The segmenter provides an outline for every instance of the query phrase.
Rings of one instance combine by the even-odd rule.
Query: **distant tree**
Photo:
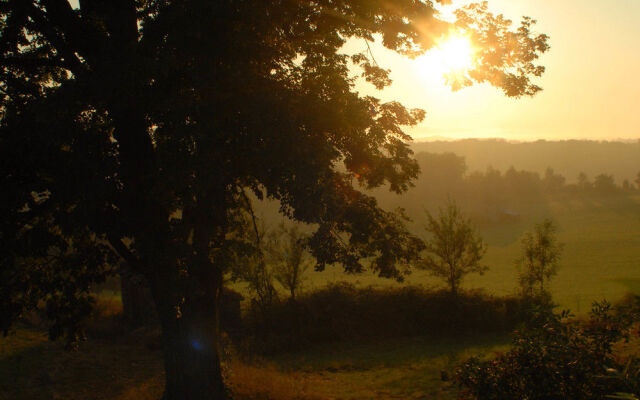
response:
[[[580,172],[577,179],[577,185],[579,189],[584,190],[588,190],[592,188],[592,184],[589,180],[588,176],[583,172]]]
[[[628,191],[632,190],[632,187],[628,179],[624,179],[624,180],[622,184],[622,189],[626,191]]]
[[[545,172],[544,179],[543,177],[543,182],[545,189],[549,192],[556,192],[560,190],[564,187],[565,181],[565,177],[561,175],[556,173],[552,168],[548,167]]]
[[[305,272],[316,263],[310,253],[306,250],[305,241],[309,237],[300,231],[299,227],[295,225],[288,226],[283,222],[276,231],[271,236],[270,242],[268,246],[268,260],[274,277],[283,287],[289,291],[291,300],[295,300],[297,294],[303,282]]]
[[[638,172],[638,173],[635,180],[634,181],[636,184],[639,190],[640,188],[640,172]]]
[[[619,188],[615,185],[615,181],[613,175],[607,174],[601,174],[596,176],[594,180],[594,188],[597,192],[602,193],[610,193],[614,192]]]
[[[479,263],[486,252],[487,246],[472,226],[470,219],[464,217],[455,202],[450,200],[444,209],[440,209],[437,218],[426,212],[427,220],[426,229],[430,236],[425,243],[426,251],[420,266],[428,271],[433,275],[445,279],[453,296],[457,295],[461,281],[465,275],[472,273],[482,274],[489,268]]]
[[[444,198],[448,195],[458,190],[462,187],[464,176],[467,170],[465,158],[450,152],[444,153],[436,153],[422,152],[415,155],[421,169],[421,176],[416,185],[422,196],[427,196],[431,197],[436,196]]]
[[[538,173],[526,171],[517,171],[512,165],[505,173],[503,178],[504,180],[506,189],[515,195],[521,197],[526,197],[530,198],[539,194],[541,187],[541,181]]]
[[[503,178],[501,171],[490,166],[488,166],[484,172],[479,171],[475,171],[469,174],[466,179],[467,183],[468,196],[478,200],[488,205],[494,206],[503,200],[502,193],[504,194],[506,182]]]
[[[541,223],[536,225],[533,232],[526,232],[521,239],[522,249],[522,255],[516,262],[519,269],[519,283],[525,296],[538,296],[547,294],[547,284],[551,277],[557,274],[558,263],[563,246],[558,241],[556,235],[556,227],[551,220],[546,219]]]

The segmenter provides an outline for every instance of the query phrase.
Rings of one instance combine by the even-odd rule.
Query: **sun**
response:
[[[469,38],[462,36],[455,36],[450,38],[440,45],[436,47],[436,51],[439,53],[438,55],[446,69],[453,71],[458,71],[467,69],[471,67],[473,63],[473,51]]]
[[[439,77],[446,74],[461,74],[473,67],[474,63],[474,49],[469,38],[462,35],[454,34],[449,36],[423,55],[416,59],[416,64],[420,75],[428,76],[438,75]]]

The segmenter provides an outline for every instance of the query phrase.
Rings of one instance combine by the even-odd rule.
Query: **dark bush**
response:
[[[437,337],[473,333],[508,333],[525,317],[522,301],[514,297],[494,297],[478,292],[462,292],[453,297],[448,291],[435,291],[413,286],[397,288],[359,288],[346,283],[337,283],[304,295],[293,301],[275,303],[266,310],[251,308],[245,318],[247,340],[251,343],[252,350],[265,352],[294,350],[315,344],[343,341],[360,341],[413,336],[432,336]]]
[[[624,336],[630,320],[617,313],[613,313],[609,304],[605,302],[601,304],[595,304],[589,320],[583,321],[568,318],[568,313],[556,314],[545,310],[541,312],[524,327],[515,332],[512,349],[487,362],[472,357],[460,367],[456,375],[462,389],[461,400],[493,400],[516,399],[539,400],[563,400],[602,399],[611,393],[624,391],[623,382],[616,375],[626,367],[619,365],[613,354],[613,345]]]

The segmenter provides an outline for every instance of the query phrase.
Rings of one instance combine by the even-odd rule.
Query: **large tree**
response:
[[[165,399],[216,399],[224,397],[217,347],[217,303],[224,273],[235,250],[247,248],[237,229],[246,218],[246,192],[280,201],[282,214],[317,227],[308,243],[319,267],[341,262],[348,271],[362,270],[361,258],[383,277],[402,277],[400,262],[406,262],[420,249],[419,241],[407,233],[400,215],[381,210],[374,199],[357,190],[387,184],[395,192],[405,191],[418,170],[401,127],[418,123],[425,113],[356,93],[351,71],[359,67],[365,79],[380,89],[390,83],[389,74],[364,53],[345,55],[340,50],[347,39],[381,40],[386,47],[411,57],[433,46],[435,40],[451,29],[468,29],[479,50],[477,67],[451,82],[456,88],[474,82],[491,82],[510,96],[532,95],[540,89],[529,79],[542,74],[543,68],[534,64],[539,54],[547,50],[547,36],[532,34],[530,18],[512,30],[509,21],[489,13],[485,5],[473,5],[459,11],[456,24],[439,20],[432,1],[262,0],[78,0],[1,0],[0,5],[0,182],[2,218],[0,222],[0,321],[5,331],[23,311],[44,303],[52,321],[51,336],[76,335],[78,322],[89,308],[91,285],[113,273],[117,255],[148,280],[162,326],[166,376]]]

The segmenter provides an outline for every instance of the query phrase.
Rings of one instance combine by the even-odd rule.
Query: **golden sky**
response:
[[[376,94],[386,100],[396,99],[409,107],[418,107],[427,110],[427,119],[418,126],[407,131],[416,139],[437,136],[454,138],[473,137],[499,137],[511,140],[549,139],[554,140],[579,138],[605,140],[640,138],[640,40],[640,0],[490,0],[489,5],[492,10],[516,21],[524,14],[538,20],[535,31],[549,35],[551,48],[540,60],[548,70],[537,83],[545,89],[533,98],[508,99],[498,90],[487,85],[479,85],[454,92],[447,88],[438,71],[425,71],[424,65],[401,57],[377,45],[372,48],[377,62],[383,67],[392,70],[393,85]],[[358,89],[374,94],[368,85],[359,83]],[[461,0],[454,0],[453,8],[469,2]]]

